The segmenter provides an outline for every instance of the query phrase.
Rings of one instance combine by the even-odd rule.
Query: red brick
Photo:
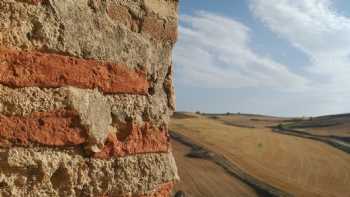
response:
[[[26,146],[32,143],[41,144],[41,145],[58,146],[77,145],[82,144],[86,141],[87,137],[85,129],[79,124],[79,116],[76,112],[67,110],[60,110],[52,112],[37,112],[27,116],[8,116],[0,115],[0,146],[22,145]]]
[[[71,146],[85,144],[88,139],[87,130],[81,125],[79,116],[75,111],[65,110],[59,110],[51,112],[36,112],[26,116],[10,116],[0,115],[0,147],[23,146],[27,146],[32,144],[36,144],[46,146]],[[92,157],[103,159],[107,159],[113,157],[120,157],[142,153],[149,153],[168,152],[169,148],[169,138],[167,130],[164,128],[157,128],[148,123],[143,126],[131,123],[128,123],[124,129],[115,134],[110,133],[101,152],[92,154]]]
[[[36,5],[37,5],[43,1],[41,0],[31,0],[31,2]]]
[[[4,50],[0,50],[0,83],[6,85],[13,87],[25,87],[36,86],[44,88],[55,88],[65,86],[74,86],[80,88],[96,88],[105,93],[119,93],[142,94],[147,94],[149,85],[144,72],[128,69],[126,65],[115,64],[99,61],[82,59],[55,54],[49,54],[38,52],[28,52],[2,49]]]
[[[173,24],[169,22],[165,22],[164,20],[160,19],[153,15],[145,17],[145,18],[142,25],[142,32],[148,33],[149,34],[155,39],[159,41],[170,41],[171,43],[175,43],[177,39],[178,34],[177,29],[177,24]]]
[[[124,131],[119,131],[119,134],[113,134],[111,132],[107,139],[105,146],[102,151],[93,155],[93,157],[103,159],[107,159],[111,157],[119,157],[128,155],[133,154],[150,153],[155,152],[168,152],[169,148],[169,136],[167,130],[164,128],[159,128],[152,126],[148,123],[141,127],[135,124],[129,123]],[[119,135],[124,132],[126,132],[125,136]]]
[[[15,0],[17,1],[26,3],[36,5],[40,4],[43,0]]]

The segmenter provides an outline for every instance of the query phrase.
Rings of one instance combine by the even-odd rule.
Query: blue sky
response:
[[[219,0],[181,0],[180,5],[180,12],[179,39],[174,51],[175,77],[175,83],[177,98],[177,111],[197,111],[217,113],[228,112],[254,113],[285,116],[307,116],[350,112],[350,1],[344,0]]]

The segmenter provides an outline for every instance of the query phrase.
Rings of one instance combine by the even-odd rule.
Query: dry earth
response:
[[[182,115],[176,114],[171,122],[170,129],[186,137],[195,143],[222,156],[246,173],[260,181],[270,185],[294,196],[350,196],[350,157],[347,153],[320,141],[272,132],[271,126],[276,126],[291,120],[273,117],[250,115],[202,115],[187,113]],[[178,161],[178,167],[183,179],[182,183],[177,187],[182,189],[186,192],[195,196],[203,196],[195,191],[207,191],[209,187],[216,191],[218,187],[222,187],[222,191],[227,191],[227,196],[236,196],[234,192],[227,189],[227,185],[231,186],[233,190],[237,191],[236,181],[240,181],[232,176],[231,177],[235,183],[227,183],[227,178],[212,182],[207,180],[217,180],[217,176],[213,175],[208,171],[206,179],[201,178],[197,179],[196,171],[203,168],[203,161],[187,163],[182,150],[175,143],[174,148],[175,156]],[[185,187],[191,184],[197,187]],[[225,196],[223,195],[210,195],[213,196]]]

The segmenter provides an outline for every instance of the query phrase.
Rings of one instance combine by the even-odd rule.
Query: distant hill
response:
[[[294,129],[298,129],[298,130],[307,132],[314,135],[327,136],[349,137],[350,137],[350,114],[340,114],[338,115],[330,115],[311,118],[306,119],[293,122],[290,123],[285,125],[286,128]]]

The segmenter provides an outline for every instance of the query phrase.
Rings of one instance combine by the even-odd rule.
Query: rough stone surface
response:
[[[160,0],[145,0],[145,5],[147,12],[154,12],[152,13],[157,14],[161,17],[171,17],[176,19],[177,17],[177,1],[173,0],[174,1]]]
[[[0,0],[0,196],[50,196],[133,197],[169,197],[174,181],[178,180],[176,168],[169,143],[168,128],[169,117],[175,109],[175,96],[173,82],[172,50],[177,39],[178,0]]]
[[[18,88],[14,89],[0,84],[0,105],[2,106],[0,109],[0,113],[7,115],[19,115],[23,116],[28,115],[34,112],[47,112],[67,107],[67,91],[63,91],[62,88],[52,89],[47,89],[35,87],[22,88]]]
[[[124,196],[122,197],[161,197],[168,196],[168,195],[171,191],[174,185],[174,183],[172,182],[168,182],[170,183],[163,184],[159,186],[153,191],[146,194],[138,195],[130,196],[132,195]],[[114,196],[105,195],[101,197],[112,197]],[[117,196],[120,197],[122,196]]]
[[[0,175],[0,182],[7,187],[1,187],[0,194],[3,196],[31,196],[35,197],[58,196],[90,196],[92,197],[106,195],[114,196],[129,195],[139,195],[151,192],[156,189],[159,184],[170,182],[178,179],[176,167],[171,153],[141,155],[118,158],[107,160],[91,159],[85,158],[74,152],[40,148],[27,149],[23,148],[14,148],[8,151],[0,149],[1,158]]]
[[[29,87],[23,88],[10,88],[0,84],[0,113],[8,115],[28,115],[31,113],[39,111],[44,112],[70,107],[69,103],[72,103],[69,94],[68,87],[60,88],[54,88],[50,89],[46,88]],[[168,100],[168,97],[155,96],[150,99],[150,97],[143,95],[116,94],[112,95],[104,95],[100,94],[100,95],[106,99],[112,113],[112,119],[123,121],[131,120],[136,123],[141,124],[145,121],[149,121],[153,124],[159,126],[167,123],[172,110],[169,106],[169,102],[173,102],[174,96],[169,97],[172,100]],[[80,89],[79,92],[86,92],[83,94],[88,94],[92,92],[91,90]],[[174,91],[171,87],[169,90]],[[95,89],[95,94],[99,94],[96,91]],[[70,88],[74,90],[78,88]]]
[[[65,90],[68,92],[69,105],[80,114],[80,120],[81,124],[87,128],[89,137],[89,143],[93,152],[100,152],[99,147],[103,146],[108,134],[111,127],[112,122],[111,113],[111,108],[109,104],[103,96],[96,90],[85,91],[83,90],[71,87],[69,87]]]

